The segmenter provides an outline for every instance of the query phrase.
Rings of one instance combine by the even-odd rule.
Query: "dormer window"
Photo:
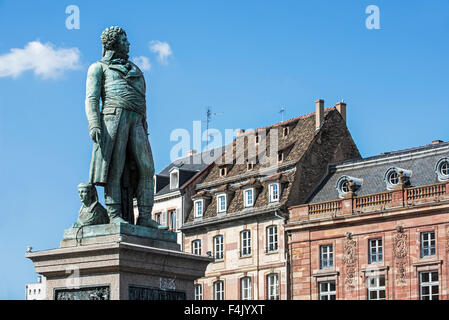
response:
[[[336,188],[340,198],[344,198],[345,195],[351,192],[351,183],[353,183],[352,190],[354,192],[358,190],[361,186],[363,181],[364,180],[348,176],[343,176],[338,179],[338,180],[336,184]]]
[[[284,152],[279,152],[278,155],[278,162],[280,162],[278,163],[283,162],[284,158]]]
[[[437,173],[438,179],[441,182],[449,180],[449,158],[444,158],[439,160],[436,166],[435,172]]]
[[[249,188],[244,190],[244,206],[247,207],[253,207],[254,205],[254,188]]]
[[[217,195],[217,213],[225,213],[227,209],[226,194],[219,194],[221,195]]]
[[[175,170],[170,173],[170,189],[175,189],[179,188],[179,171]]]
[[[225,177],[227,174],[227,168],[225,167],[221,167],[220,170],[220,177]]]
[[[203,215],[203,200],[197,200],[194,202],[194,206],[195,218],[202,217]]]
[[[384,180],[386,184],[388,190],[392,190],[396,188],[401,182],[401,178],[404,184],[405,183],[409,184],[408,183],[412,172],[411,171],[395,167],[388,169],[386,173],[385,172]]]
[[[269,201],[272,202],[278,202],[280,197],[280,190],[279,183],[275,182],[277,183],[273,183],[269,184]]]

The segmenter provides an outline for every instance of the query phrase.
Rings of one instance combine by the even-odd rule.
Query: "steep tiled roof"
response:
[[[212,219],[228,219],[234,215],[239,216],[245,212],[263,212],[285,207],[292,200],[291,193],[295,193],[294,198],[300,198],[301,183],[297,182],[299,173],[301,179],[308,179],[316,184],[324,172],[320,173],[325,167],[329,160],[324,164],[319,161],[315,164],[315,155],[320,159],[348,159],[360,157],[341,116],[335,107],[325,109],[322,129],[316,130],[315,123],[315,113],[298,117],[245,133],[237,138],[221,157],[224,163],[229,158],[232,151],[234,162],[226,164],[227,172],[225,176],[220,175],[221,164],[218,159],[208,171],[201,183],[195,185],[198,193],[205,191],[212,195],[211,201],[206,204],[201,222],[194,219],[193,208],[188,215],[185,227],[189,228],[197,223],[201,224]],[[268,163],[257,162],[253,168],[249,169],[246,161],[236,161],[236,150],[238,146],[237,139],[251,135],[257,132],[266,131],[266,141],[267,155],[269,155],[270,145],[270,133],[277,128],[278,142],[277,151],[284,152],[284,159],[278,164],[273,166]],[[311,145],[320,145],[325,143],[327,147],[312,156],[311,164],[320,168],[311,173],[301,168],[301,172],[297,172],[298,164],[306,154],[310,157]],[[225,188],[230,190],[226,215],[217,215],[217,201],[214,195],[218,190]],[[250,208],[244,208],[244,188],[252,185],[257,188],[254,206]],[[269,198],[268,185],[274,181],[279,181],[281,189],[279,202],[270,203]],[[248,139],[244,138],[244,159],[248,158]],[[283,128],[289,127],[288,133],[285,137]],[[311,189],[302,193],[310,193]],[[348,144],[342,143],[344,139]]]

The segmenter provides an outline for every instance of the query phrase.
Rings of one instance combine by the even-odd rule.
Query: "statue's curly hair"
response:
[[[127,35],[124,29],[120,27],[116,26],[111,26],[104,30],[101,35],[101,41],[104,48],[104,49],[109,50],[114,50],[116,46],[116,42],[118,41],[120,35],[125,34],[123,35]]]

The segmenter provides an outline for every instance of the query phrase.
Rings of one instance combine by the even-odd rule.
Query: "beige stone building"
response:
[[[227,147],[221,158],[207,168],[198,181],[186,206],[189,210],[184,224],[181,228],[184,236],[184,251],[195,254],[212,256],[214,260],[207,268],[205,277],[196,281],[195,292],[195,299],[239,299],[243,300],[260,299],[289,299],[289,259],[284,236],[284,224],[288,216],[287,207],[304,201],[325,174],[328,163],[352,159],[359,159],[360,155],[346,126],[346,104],[340,102],[334,107],[324,109],[324,100],[316,100],[316,112],[247,132],[240,133],[232,145]]]

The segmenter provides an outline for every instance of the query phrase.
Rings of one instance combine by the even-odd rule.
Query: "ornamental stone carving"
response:
[[[395,278],[398,285],[402,285],[406,284],[406,274],[407,252],[407,234],[404,232],[403,227],[399,226],[395,235],[393,239],[393,252],[395,260],[396,274]]]
[[[343,261],[345,272],[345,286],[347,290],[351,290],[355,288],[356,284],[357,264],[357,252],[356,254],[357,241],[352,238],[352,233],[347,232],[344,247]]]

